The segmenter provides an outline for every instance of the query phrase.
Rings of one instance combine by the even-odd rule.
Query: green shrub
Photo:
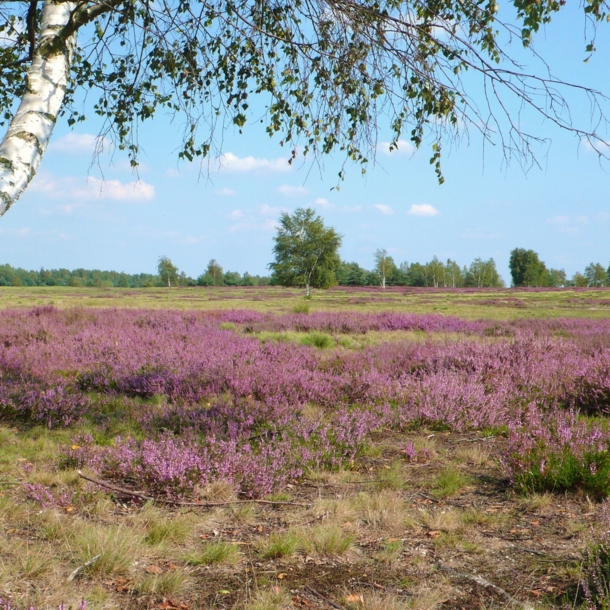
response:
[[[297,314],[303,313],[304,314],[309,314],[310,312],[310,305],[307,303],[299,303],[294,306],[292,311]]]
[[[335,346],[336,342],[333,337],[327,334],[318,332],[311,332],[304,336],[300,341],[301,344],[318,348],[323,349],[329,348]]]

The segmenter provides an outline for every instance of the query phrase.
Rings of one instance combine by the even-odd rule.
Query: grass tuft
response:
[[[184,556],[184,561],[189,565],[197,566],[202,565],[224,564],[231,565],[237,563],[240,555],[238,546],[233,544],[222,541],[216,541],[205,544],[203,549],[190,552]]]

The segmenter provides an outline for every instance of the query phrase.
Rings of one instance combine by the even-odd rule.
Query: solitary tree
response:
[[[340,263],[338,252],[342,238],[334,229],[325,226],[322,218],[311,208],[299,208],[291,215],[285,212],[281,214],[274,247],[275,262],[268,264],[276,283],[286,286],[305,286],[306,296],[310,297],[310,288],[327,288],[336,284],[335,270]]]
[[[172,283],[175,285],[177,284],[178,274],[178,269],[171,261],[167,256],[160,256],[158,263],[158,273],[160,277],[163,284],[167,284],[168,287],[171,287]]]
[[[299,0],[292,2],[257,0],[16,0],[0,2],[0,122],[9,128],[0,145],[0,216],[14,203],[35,174],[59,116],[66,114],[69,125],[85,119],[90,111],[102,117],[101,136],[113,138],[137,166],[138,143],[135,137],[138,124],[161,112],[181,116],[184,129],[180,157],[190,160],[217,152],[223,128],[232,124],[241,130],[249,120],[253,95],[261,98],[255,116],[263,116],[268,134],[279,134],[281,144],[289,147],[291,160],[300,149],[304,154],[326,154],[338,149],[349,159],[366,165],[376,143],[378,122],[389,126],[390,149],[396,148],[404,134],[418,147],[428,135],[432,145],[432,163],[441,179],[440,159],[443,142],[469,128],[479,130],[486,140],[500,142],[506,153],[531,162],[534,144],[542,138],[522,129],[509,109],[528,107],[552,123],[588,140],[595,148],[599,141],[594,128],[604,116],[599,104],[603,98],[590,89],[568,85],[552,76],[544,60],[529,74],[519,67],[524,63],[508,54],[515,39],[528,49],[534,34],[566,3],[558,0],[511,0],[516,16],[509,22],[502,22],[497,1],[461,0]],[[593,126],[574,125],[565,109],[571,93],[591,97]],[[583,3],[586,18],[593,24],[607,19],[606,0],[589,0]],[[585,51],[595,49],[592,40]]]
[[[378,273],[380,280],[380,285],[384,290],[386,286],[386,279],[395,268],[395,264],[393,259],[385,249],[378,249],[374,255],[375,265],[374,270]]]

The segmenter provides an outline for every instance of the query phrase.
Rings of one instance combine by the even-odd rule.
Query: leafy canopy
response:
[[[322,218],[311,208],[299,208],[291,215],[285,212],[280,217],[274,248],[275,262],[269,264],[269,268],[273,271],[273,278],[276,283],[286,286],[305,286],[309,296],[309,287],[320,288],[327,288],[336,284],[335,271],[341,263],[338,253],[342,238],[334,229],[325,226]]]
[[[390,149],[398,147],[403,136],[419,147],[429,133],[432,150],[431,162],[442,181],[440,161],[443,140],[473,127],[487,139],[500,142],[506,153],[531,161],[536,135],[523,131],[510,109],[512,99],[595,144],[600,141],[594,131],[572,123],[564,101],[565,89],[591,96],[593,124],[600,119],[599,95],[581,87],[572,87],[551,76],[543,63],[539,74],[525,72],[508,52],[513,38],[529,48],[533,34],[565,4],[564,0],[513,0],[500,11],[496,0],[161,0],[83,0],[75,4],[71,19],[52,43],[39,42],[40,5],[37,0],[0,2],[0,119],[10,121],[16,102],[27,89],[26,73],[36,47],[47,53],[59,52],[70,34],[79,32],[64,111],[70,124],[84,120],[91,110],[105,121],[101,135],[112,137],[137,166],[137,125],[160,112],[182,117],[183,141],[179,156],[189,160],[217,151],[223,129],[232,125],[240,130],[255,117],[291,151],[291,160],[301,153],[317,155],[339,150],[346,158],[365,165],[375,150],[379,126],[389,126]],[[608,16],[605,0],[588,0],[583,4],[587,21],[594,25]],[[473,102],[475,89],[484,95],[483,104]],[[261,101],[254,116],[251,107],[253,96]],[[594,50],[594,33],[585,51]]]

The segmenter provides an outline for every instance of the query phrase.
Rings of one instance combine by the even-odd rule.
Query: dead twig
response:
[[[320,593],[318,591],[307,585],[304,585],[304,588],[316,597],[328,605],[337,610],[345,610],[345,608],[341,605],[325,597]]]
[[[472,575],[459,572],[448,566],[438,563],[438,568],[449,573],[455,577],[460,578],[474,582],[479,585],[492,590],[506,598],[509,602],[526,610],[534,610],[534,606],[528,603],[520,601],[512,596],[508,592],[478,575]]]
[[[213,507],[225,507],[230,505],[256,503],[270,505],[281,505],[307,507],[312,505],[308,503],[301,503],[285,501],[280,501],[257,499],[237,500],[221,502],[199,502],[167,499],[150,496],[141,492],[129,490],[101,480],[96,479],[84,474],[80,471],[77,471],[79,477],[83,479],[118,493],[148,501],[170,505],[208,508]]]
[[[75,569],[68,577],[67,582],[72,582],[83,570],[97,562],[102,556],[102,554],[99,554],[94,557]]]

